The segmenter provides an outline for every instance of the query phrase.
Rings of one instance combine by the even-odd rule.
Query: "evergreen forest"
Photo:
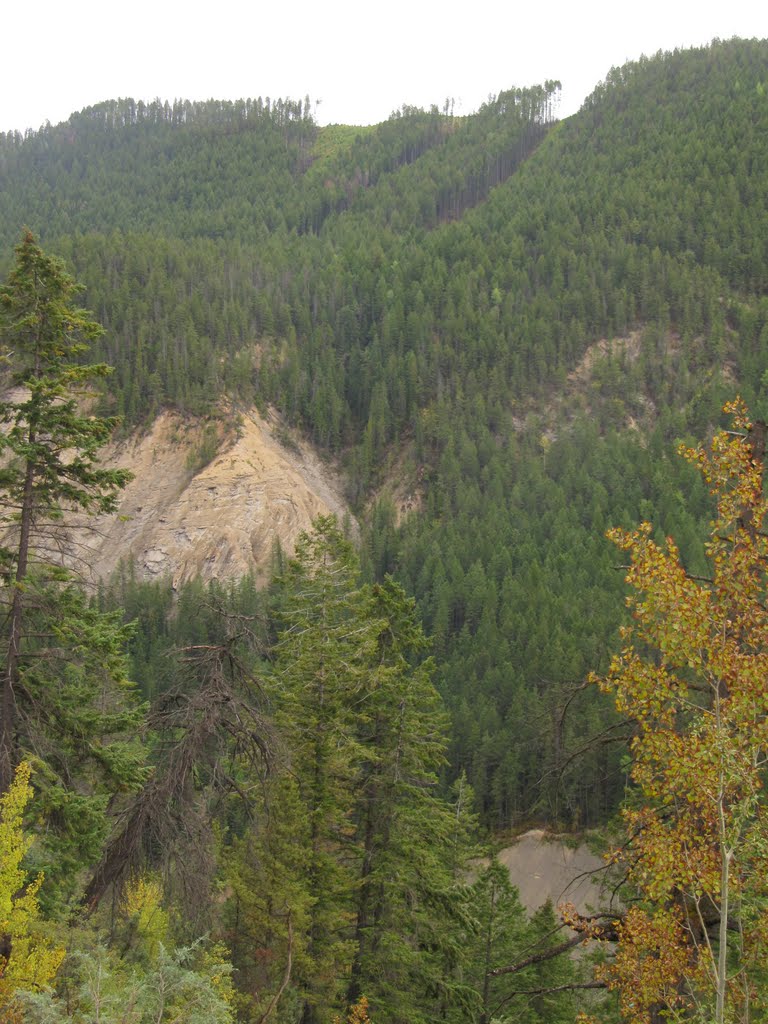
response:
[[[761,819],[766,697],[755,689],[767,666],[762,465],[768,409],[768,41],[736,39],[641,59],[610,71],[573,117],[558,118],[559,82],[503,90],[471,115],[455,116],[451,99],[428,110],[406,106],[375,127],[317,126],[311,98],[99,103],[36,131],[0,133],[0,332],[2,342],[0,599],[3,605],[0,767],[0,1020],[23,1022],[322,1024],[545,1024],[576,1021],[768,1020],[763,889],[748,879],[768,876],[768,835]],[[112,512],[130,474],[101,467],[97,455],[109,437],[145,430],[163,409],[196,421],[233,423],[250,408],[271,409],[341,471],[360,535],[323,516],[290,554],[275,548],[271,583],[144,581],[130,564],[90,590],[56,558],[68,516]],[[623,909],[585,916],[547,904],[530,917],[492,851],[533,826],[635,852],[612,858]],[[664,866],[683,852],[711,874],[674,878]],[[705,623],[720,623],[726,654],[706,635]],[[668,756],[652,737],[671,736]]]

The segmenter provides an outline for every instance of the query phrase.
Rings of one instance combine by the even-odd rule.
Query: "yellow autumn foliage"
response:
[[[17,991],[37,991],[51,983],[64,956],[64,950],[55,947],[39,933],[40,918],[37,894],[43,881],[42,873],[29,883],[21,862],[32,841],[23,832],[23,813],[32,794],[29,764],[23,763],[17,768],[14,781],[7,793],[0,798],[0,934],[6,946],[10,946],[10,955],[0,958],[0,1009],[9,1008]]]
[[[598,685],[615,696],[617,709],[633,722],[631,777],[637,789],[623,812],[630,844],[614,854],[646,905],[630,908],[623,917],[617,954],[599,975],[619,996],[623,1018],[636,1024],[698,1012],[713,1023],[765,1019],[768,1001],[764,967],[768,961],[768,802],[765,784],[768,719],[768,507],[765,455],[768,436],[766,423],[752,423],[742,402],[738,399],[723,410],[733,416],[733,429],[715,434],[709,449],[682,447],[681,454],[700,471],[717,504],[706,553],[709,565],[705,576],[690,575],[672,538],[659,545],[648,522],[633,531],[611,530],[609,536],[630,558],[626,578],[632,589],[627,601],[633,622],[623,630],[623,647]]]
[[[168,945],[169,921],[168,913],[162,908],[162,887],[159,881],[149,876],[143,876],[129,882],[125,890],[122,903],[122,911],[135,927],[141,947],[148,957],[153,958],[156,954],[160,944]]]
[[[365,996],[361,996],[358,1001],[349,1008],[347,1019],[347,1024],[372,1024],[368,1015],[368,1001]],[[334,1016],[334,1024],[341,1024],[341,1018]]]

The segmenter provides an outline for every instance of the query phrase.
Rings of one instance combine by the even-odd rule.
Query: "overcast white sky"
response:
[[[425,107],[453,96],[457,113],[470,113],[492,93],[557,77],[563,84],[561,115],[572,113],[611,67],[658,50],[704,44],[715,38],[768,36],[768,2],[762,0],[650,0],[623,3],[612,0],[493,0],[477,4],[424,0],[327,0],[323,3],[306,0],[222,0],[204,5],[178,0],[40,0],[28,3],[7,2],[0,23],[0,130],[36,128],[47,120],[57,123],[83,107],[118,96],[140,99],[274,97],[319,99],[319,123],[377,123],[404,103]]]

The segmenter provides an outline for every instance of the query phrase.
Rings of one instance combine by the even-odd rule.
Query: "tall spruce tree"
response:
[[[351,544],[343,537],[332,517],[319,517],[312,534],[303,536],[279,588],[284,598],[280,614],[283,625],[276,648],[276,676],[277,720],[290,750],[291,769],[296,775],[306,831],[298,840],[308,849],[305,882],[311,901],[305,944],[308,970],[300,982],[304,1002],[302,1022],[312,1024],[327,1019],[328,1008],[339,1005],[344,975],[352,955],[351,927],[352,902],[359,851],[353,839],[354,788],[361,751],[355,728],[355,716],[366,713],[364,699],[367,675],[376,644],[376,623],[360,614],[366,602],[356,579],[356,560]]]
[[[21,756],[30,759],[49,822],[83,853],[93,854],[103,834],[103,811],[110,793],[139,782],[141,754],[129,736],[136,731],[140,715],[126,673],[124,645],[127,634],[116,616],[95,611],[62,563],[68,551],[67,523],[73,513],[113,512],[117,493],[129,478],[128,472],[98,467],[96,459],[116,422],[87,414],[82,407],[90,383],[110,372],[108,366],[78,362],[90,343],[103,332],[90,313],[74,305],[78,287],[58,260],[44,253],[28,231],[16,249],[16,260],[6,283],[0,290],[0,339],[8,369],[0,409],[0,457],[0,516],[4,525],[0,545],[2,640],[0,743],[0,792],[7,792]]]
[[[429,645],[417,618],[415,603],[390,576],[366,590],[368,602],[363,611],[377,629],[376,647],[371,658],[356,728],[361,751],[356,787],[355,836],[361,855],[354,907],[355,945],[348,995],[350,1005],[366,995],[376,1016],[384,1020],[417,1022],[430,1019],[436,1001],[447,1006],[463,1005],[473,997],[455,967],[456,936],[464,931],[466,888],[462,881],[475,822],[460,782],[454,799],[447,801],[437,793],[438,774],[445,762],[446,714],[432,680],[434,663],[423,657]]]
[[[431,679],[432,663],[423,658],[427,644],[416,616],[414,603],[391,578],[371,587],[360,585],[358,558],[332,518],[322,516],[298,544],[296,556],[275,586],[282,626],[275,649],[275,671],[271,683],[277,718],[287,749],[292,777],[272,787],[270,820],[280,824],[280,835],[263,832],[249,855],[244,846],[239,852],[238,878],[264,879],[256,888],[276,893],[274,905],[249,897],[242,883],[237,895],[254,930],[254,945],[269,948],[268,935],[278,936],[284,969],[273,972],[267,983],[287,993],[288,968],[292,962],[291,987],[303,1022],[326,1022],[346,1004],[369,998],[374,1018],[391,1022],[429,1020],[436,1005],[449,1007],[472,995],[460,979],[460,922],[465,888],[460,881],[473,820],[437,793],[437,774],[445,758],[445,716]]]

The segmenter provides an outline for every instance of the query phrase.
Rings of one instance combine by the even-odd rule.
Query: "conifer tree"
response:
[[[526,918],[516,889],[512,886],[507,869],[494,858],[482,872],[472,886],[470,896],[470,906],[477,922],[477,934],[470,937],[466,969],[466,980],[477,989],[481,998],[481,1011],[478,1017],[479,1024],[488,1024],[489,1020],[502,1018],[501,1007],[507,1008],[509,989],[491,975],[491,970],[500,963],[513,960],[526,944]]]
[[[416,1022],[429,1019],[436,1004],[449,1007],[472,995],[460,978],[462,913],[465,886],[460,882],[474,820],[467,812],[467,784],[454,803],[440,798],[436,782],[445,756],[445,716],[432,681],[432,663],[424,658],[427,643],[416,617],[415,604],[391,578],[371,587],[360,585],[357,557],[331,517],[321,517],[298,544],[296,556],[275,586],[282,628],[275,648],[274,699],[294,782],[272,785],[269,820],[281,829],[267,830],[255,841],[249,877],[242,847],[235,866],[240,900],[263,941],[270,932],[283,952],[284,973],[272,972],[271,985],[281,984],[291,954],[293,991],[302,994],[304,1022],[328,1020],[330,1012],[369,998],[375,1020]],[[261,879],[277,898],[270,926],[268,900],[248,896],[242,878]]]
[[[0,792],[7,791],[22,755],[35,761],[43,803],[75,845],[93,854],[103,834],[103,811],[108,793],[139,783],[141,754],[124,735],[136,731],[140,717],[126,674],[124,643],[127,635],[116,616],[93,610],[63,564],[70,543],[65,529],[73,513],[113,512],[117,493],[130,477],[125,471],[104,469],[97,464],[97,453],[109,438],[116,421],[86,414],[82,407],[90,383],[108,374],[108,366],[81,364],[80,355],[103,330],[90,313],[74,305],[78,287],[58,260],[44,253],[28,231],[16,249],[16,261],[0,294],[0,337],[8,370],[5,395],[0,403],[1,436],[0,511],[4,525],[0,549],[2,632],[0,744]]]
[[[446,715],[432,680],[434,662],[423,658],[429,644],[417,619],[415,603],[393,579],[387,577],[367,590],[369,600],[363,611],[379,633],[364,689],[364,714],[358,715],[356,726],[361,747],[354,818],[361,859],[355,898],[355,950],[347,998],[351,1005],[362,995],[369,997],[376,1016],[386,1020],[420,1020],[429,1017],[431,1005],[437,994],[448,1006],[467,997],[467,988],[451,968],[453,938],[461,927],[466,888],[461,882],[475,824],[464,781],[451,802],[438,795],[438,774],[445,762]]]
[[[276,649],[276,679],[279,701],[277,719],[290,748],[291,767],[297,778],[307,834],[296,839],[308,848],[305,882],[312,901],[306,937],[309,970],[302,982],[305,1000],[302,1020],[306,1023],[322,1020],[322,1007],[334,1006],[351,953],[351,902],[358,851],[351,839],[354,830],[351,819],[354,798],[355,766],[362,756],[355,728],[355,714],[365,714],[364,697],[367,673],[376,643],[376,623],[360,615],[363,599],[356,580],[354,551],[331,517],[319,517],[312,534],[301,537],[296,554],[280,584],[284,599],[280,615],[283,625]]]

